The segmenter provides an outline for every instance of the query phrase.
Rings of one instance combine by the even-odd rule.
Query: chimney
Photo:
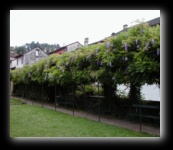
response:
[[[84,45],[84,46],[88,46],[88,42],[89,38],[85,38]]]
[[[126,23],[124,26],[123,24],[123,30],[127,30],[128,26]]]

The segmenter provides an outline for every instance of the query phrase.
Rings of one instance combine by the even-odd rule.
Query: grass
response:
[[[22,101],[11,98],[10,101],[10,105],[14,105],[23,104],[25,103],[23,102]]]
[[[116,126],[110,125],[80,117],[74,116],[73,116],[52,110],[47,108],[42,107],[33,105],[28,105],[21,102],[12,98],[10,100],[10,137],[157,137],[154,135],[149,135],[151,134],[137,132],[127,129]],[[14,103],[20,105],[13,105]]]

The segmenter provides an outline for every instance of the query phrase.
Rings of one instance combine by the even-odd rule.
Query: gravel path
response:
[[[45,104],[44,102],[43,107],[55,110],[61,112],[71,115],[78,116],[90,119],[95,121],[99,121],[103,123],[114,125],[126,128],[133,130],[137,132],[140,132],[140,125],[141,124],[130,121],[121,119],[122,120],[118,119],[109,117],[110,118],[101,116],[99,117],[98,115],[94,115],[88,112],[76,110],[71,110],[60,107],[55,107],[55,105]],[[141,132],[145,132],[150,134],[159,135],[160,137],[160,129],[159,127],[155,127],[147,125],[142,123],[141,128]],[[22,98],[20,98],[20,100],[28,104],[42,106],[42,103],[34,102],[30,100]],[[15,98],[19,99],[19,98],[12,96],[10,97]]]

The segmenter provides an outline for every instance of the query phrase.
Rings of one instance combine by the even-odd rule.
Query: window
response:
[[[38,56],[38,50],[36,50],[36,56]]]
[[[17,66],[18,64],[18,58],[17,60]]]
[[[36,57],[40,56],[39,55],[39,52],[38,54],[39,50],[40,49],[36,49]]]
[[[23,57],[21,60],[21,64],[23,64]]]

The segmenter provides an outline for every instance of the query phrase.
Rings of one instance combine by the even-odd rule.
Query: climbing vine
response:
[[[115,37],[108,38],[102,43],[86,46],[88,47],[82,47],[79,49],[69,53],[66,52],[60,55],[54,54],[33,64],[27,65],[26,64],[23,68],[19,68],[15,70],[10,70],[10,78],[14,83],[19,84],[27,84],[32,81],[38,83],[49,83],[49,85],[60,85],[68,88],[69,86],[74,85],[79,85],[90,84],[95,82],[99,82],[105,90],[114,89],[111,96],[116,96],[113,94],[116,90],[116,86],[119,84],[130,84],[139,87],[146,83],[149,84],[156,84],[160,85],[160,27],[159,25],[152,27],[145,23],[140,23],[133,27],[129,28],[127,32],[122,32]]]

